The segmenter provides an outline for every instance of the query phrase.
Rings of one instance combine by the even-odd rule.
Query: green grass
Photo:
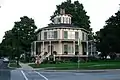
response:
[[[91,62],[79,63],[79,69],[119,69],[120,67],[120,61],[99,61],[97,62]],[[38,66],[35,64],[30,64],[31,67],[36,68],[42,68],[55,69],[64,69],[62,70],[71,69],[78,69],[78,63],[74,63],[70,62],[71,63],[66,63],[52,64],[41,64]]]

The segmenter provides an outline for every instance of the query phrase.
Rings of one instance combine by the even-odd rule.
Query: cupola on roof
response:
[[[71,15],[67,14],[65,14],[65,9],[60,9],[60,14],[57,15],[53,18],[54,24],[71,24]]]

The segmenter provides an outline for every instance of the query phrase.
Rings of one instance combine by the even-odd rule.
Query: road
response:
[[[25,70],[13,70],[11,73],[11,80],[120,80],[120,71],[112,71],[102,72],[104,71],[100,72],[55,72],[43,71],[39,71]]]
[[[4,63],[2,59],[0,59],[0,80],[10,80],[10,71],[8,67],[7,68],[8,63]]]
[[[7,68],[7,64],[2,62],[0,59],[0,71],[1,69],[0,73],[1,71],[0,76],[0,80],[120,80],[120,70],[103,71],[88,72],[84,71],[80,72],[82,71],[76,72],[71,72],[55,71],[48,71],[32,70],[23,70],[21,69],[11,70]]]

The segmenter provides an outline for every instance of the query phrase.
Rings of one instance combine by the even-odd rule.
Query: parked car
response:
[[[4,58],[3,61],[4,62],[9,62],[9,59],[8,58]]]

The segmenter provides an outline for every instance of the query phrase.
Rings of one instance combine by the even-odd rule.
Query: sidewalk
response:
[[[20,66],[22,67],[18,69],[30,70],[34,70],[33,69],[30,65],[29,67],[29,63],[21,63],[20,61]]]

